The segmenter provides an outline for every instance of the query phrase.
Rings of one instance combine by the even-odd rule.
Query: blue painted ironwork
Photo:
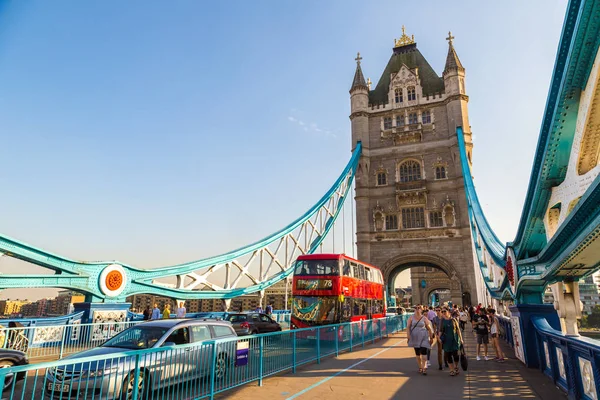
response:
[[[586,83],[600,42],[600,24],[598,23],[599,5],[597,1],[589,0],[570,0],[564,22],[548,97],[528,189],[520,222],[513,245],[517,259],[529,258],[538,254],[546,245],[546,234],[543,220],[551,194],[550,188],[559,184],[564,180],[571,151],[579,107],[580,94]]]
[[[361,321],[237,338],[213,340],[171,347],[122,352],[115,354],[71,359],[0,369],[0,388],[7,377],[16,374],[26,374],[22,382],[12,381],[4,395],[8,400],[37,397],[49,388],[50,394],[58,398],[63,390],[79,390],[78,398],[110,399],[118,397],[130,378],[141,385],[141,390],[132,396],[145,399],[183,398],[212,399],[215,395],[250,382],[260,382],[265,377],[285,371],[294,371],[298,366],[330,356],[342,351],[350,351],[357,340],[364,342],[368,338],[375,340],[404,329],[409,315],[403,315],[384,318],[376,321]],[[237,347],[240,341],[249,345],[248,364],[241,366],[235,366],[235,356]],[[218,362],[225,366],[224,372],[219,375]]]
[[[533,317],[533,324],[536,330],[538,363],[540,370],[559,386],[569,394],[571,398],[584,399],[597,399],[600,392],[600,371],[598,363],[600,362],[600,347],[597,340],[581,337],[569,337],[550,326],[545,318]]]
[[[543,221],[549,205],[551,190],[565,179],[579,111],[580,94],[586,84],[600,44],[600,2],[588,0],[572,0],[568,6],[558,51],[525,204],[515,240],[505,245],[500,241],[491,228],[480,205],[471,175],[462,128],[457,129],[461,166],[465,183],[470,223],[475,247],[474,251],[488,292],[496,299],[514,298],[520,303],[541,302],[543,292],[547,284],[566,279],[576,279],[591,273],[600,267],[600,261],[579,256],[584,251],[590,252],[591,246],[600,247],[598,243],[600,220],[600,176],[596,178],[552,238],[548,241]],[[514,273],[514,287],[510,286],[505,269],[507,257],[511,254]],[[494,276],[493,271],[500,272],[501,276]]]
[[[0,275],[0,288],[43,287],[56,287],[73,289],[85,293],[88,301],[122,302],[126,296],[138,293],[150,293],[180,299],[191,299],[212,298],[229,299],[242,295],[263,290],[291,274],[296,256],[315,252],[333,226],[341,210],[353,181],[361,152],[361,144],[358,143],[347,166],[328,192],[302,216],[281,230],[257,242],[225,254],[179,265],[149,270],[138,269],[120,262],[80,262],[57,255],[4,236],[0,236],[0,252],[7,256],[23,260],[55,271],[55,275]],[[209,280],[219,270],[225,270],[224,285]],[[169,278],[178,280],[176,284],[164,280]]]

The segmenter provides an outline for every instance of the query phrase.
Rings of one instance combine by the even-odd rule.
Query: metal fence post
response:
[[[317,350],[317,363],[320,364],[320,330],[318,327],[316,332]]]
[[[353,349],[353,326],[352,322],[349,323],[350,333],[350,351],[354,350]]]
[[[364,320],[361,320],[361,334],[362,346],[364,349],[365,345],[365,341],[364,326]]]
[[[340,356],[339,355],[339,333],[342,332],[339,328],[338,326],[334,327],[335,341],[335,345],[336,357]]]
[[[371,335],[372,343],[376,342],[375,341],[375,330],[373,320],[370,320],[371,330]]]
[[[66,334],[66,326],[67,325],[63,326],[61,344],[59,356],[59,359],[62,359],[63,357],[64,350],[64,346]]]
[[[263,366],[264,346],[264,337],[262,336],[260,337],[259,346],[259,355],[260,359],[259,366],[259,386],[263,386]]]
[[[133,396],[133,400],[138,400],[139,392],[138,394],[139,381],[140,365],[139,367],[140,360],[140,356],[138,352],[135,357],[134,382],[133,389],[134,387]]]
[[[215,389],[215,373],[217,354],[216,342],[212,342],[212,354],[210,374],[211,374],[210,379],[210,399],[212,400],[214,399]]]
[[[7,369],[6,368],[2,368],[1,370],[0,368],[0,396],[2,396],[1,392],[3,387],[4,387],[5,382],[5,378]],[[14,382],[13,380],[13,384],[14,386]]]
[[[296,355],[297,347],[297,342],[296,331],[293,331],[293,338],[292,345],[293,343],[292,362],[292,372],[295,373],[296,373],[297,354]]]

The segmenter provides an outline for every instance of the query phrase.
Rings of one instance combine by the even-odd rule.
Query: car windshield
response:
[[[145,349],[153,347],[165,334],[169,328],[163,327],[156,327],[136,326],[127,329],[120,333],[103,344],[102,347],[113,347],[127,349]]]
[[[296,267],[294,273],[297,276],[302,275],[306,276],[315,275],[327,275],[325,276],[340,275],[339,264],[339,259],[328,259],[326,260],[301,260],[296,263]]]
[[[337,322],[337,303],[338,305],[337,297],[318,296],[294,296],[292,304],[292,315],[302,321],[310,322],[314,324],[324,324]]]
[[[232,323],[236,323],[243,322],[247,321],[247,315],[243,314],[244,315],[229,315],[224,319]]]

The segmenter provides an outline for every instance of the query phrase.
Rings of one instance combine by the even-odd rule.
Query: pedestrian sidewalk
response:
[[[413,349],[406,347],[406,333],[400,333],[362,349],[357,349],[351,353],[343,353],[338,357],[324,359],[320,364],[310,364],[298,369],[297,374],[287,373],[265,379],[261,388],[255,382],[220,394],[219,399],[249,399],[263,398],[271,400],[284,399],[352,400],[357,399],[380,400],[413,398],[418,400],[445,399],[476,399],[494,397],[506,399],[545,399],[559,400],[567,398],[553,383],[538,370],[527,368],[513,356],[512,349],[504,345],[505,354],[510,358],[504,363],[489,361],[475,361],[476,346],[475,335],[468,324],[464,335],[469,361],[469,370],[451,378],[448,369],[439,372],[435,347],[431,359],[431,364],[427,376],[418,374]],[[493,358],[494,354],[491,344],[489,354]]]

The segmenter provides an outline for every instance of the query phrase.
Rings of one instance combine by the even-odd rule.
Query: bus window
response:
[[[363,265],[359,265],[359,279],[365,280],[365,269]]]
[[[365,273],[365,279],[369,281],[372,281],[373,279],[370,268],[364,267]]]
[[[343,275],[346,276],[351,276],[351,272],[350,263],[348,260],[344,260],[343,271]]]
[[[296,275],[328,275],[330,276],[335,275],[339,275],[340,272],[339,267],[339,260],[335,259],[317,260],[318,259],[312,260],[301,260],[296,263],[296,267],[294,273]]]
[[[361,279],[361,275],[359,265],[355,263],[351,263],[352,268],[353,272],[353,277],[359,279]]]

